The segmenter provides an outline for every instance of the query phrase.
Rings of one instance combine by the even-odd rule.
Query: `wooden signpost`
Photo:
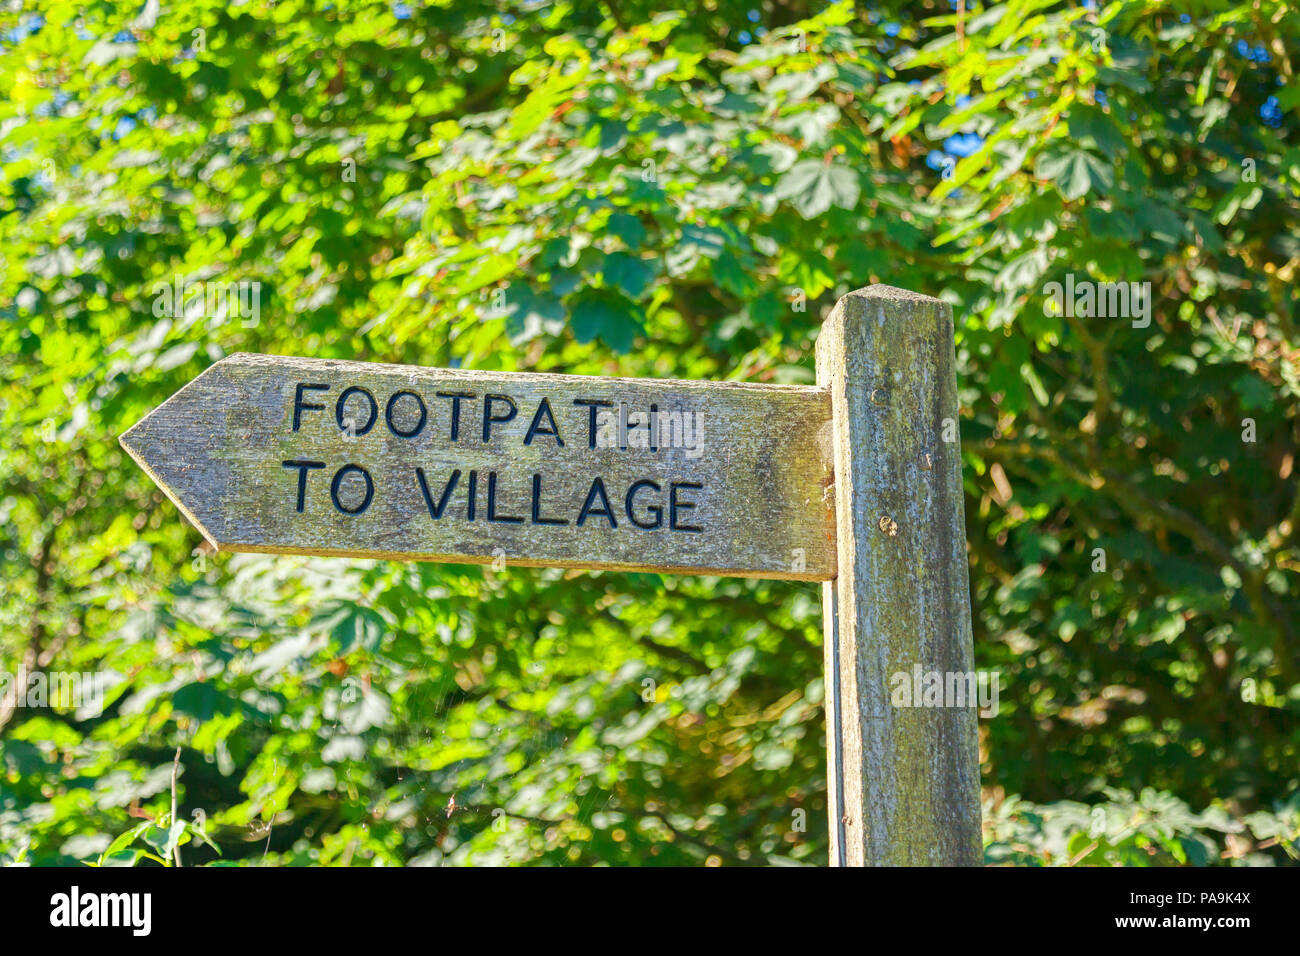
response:
[[[973,666],[950,308],[938,300],[877,285],[842,298],[822,329],[817,348],[818,385],[809,387],[449,370],[237,353],[215,364],[120,437],[122,445],[217,550],[464,562],[766,577],[824,582],[832,865],[974,865],[980,858],[979,774],[974,707],[900,708],[890,706],[889,678],[920,663],[926,671],[969,673]]]

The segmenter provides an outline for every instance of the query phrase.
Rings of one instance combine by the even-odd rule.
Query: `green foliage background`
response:
[[[1001,673],[1001,713],[981,723],[988,860],[1045,864],[1289,863],[1297,857],[1300,693],[1296,290],[1300,167],[1295,70],[1300,20],[1285,2],[927,3],[708,2],[678,13],[648,3],[313,2],[43,3],[0,14],[0,436],[0,667],[98,673],[108,696],[103,715],[0,704],[0,855],[36,864],[170,860],[179,841],[185,863],[348,864],[820,863],[827,860],[819,591],[773,582],[208,555],[199,536],[118,448],[115,436],[215,360],[235,350],[488,369],[808,382],[819,321],[841,293],[877,281],[944,296],[956,311],[977,663]],[[1042,286],[1071,272],[1079,279],[1151,282],[1152,324],[1047,314]],[[262,319],[155,313],[155,283],[260,281]],[[169,814],[175,748],[181,747],[178,818]]]

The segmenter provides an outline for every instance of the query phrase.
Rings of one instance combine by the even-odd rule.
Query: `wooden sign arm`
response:
[[[817,380],[831,391],[838,577],[823,585],[831,865],[978,865],[982,854],[976,687],[965,537],[952,313],[947,302],[878,284],[843,297],[826,320],[817,341]]]

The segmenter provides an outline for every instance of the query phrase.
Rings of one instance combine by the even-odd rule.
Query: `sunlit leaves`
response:
[[[777,198],[791,201],[804,219],[813,219],[823,214],[833,206],[850,209],[856,205],[861,190],[856,172],[846,166],[817,160],[806,160],[791,167],[778,182],[774,193]]]
[[[1035,175],[1038,179],[1054,183],[1066,199],[1079,199],[1091,192],[1104,192],[1114,184],[1114,172],[1109,163],[1086,150],[1074,148],[1065,148],[1041,154],[1035,166]]]

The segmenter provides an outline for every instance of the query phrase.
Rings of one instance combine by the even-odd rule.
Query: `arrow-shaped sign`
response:
[[[836,571],[829,392],[826,388],[451,370],[237,353],[215,364],[120,437],[123,446],[217,550],[548,566],[700,573],[813,580],[831,580]]]

